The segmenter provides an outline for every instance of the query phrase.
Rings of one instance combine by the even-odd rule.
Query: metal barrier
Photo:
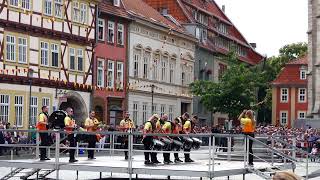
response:
[[[186,169],[172,170],[168,169],[152,168],[137,167],[139,159],[135,161],[132,156],[138,156],[144,152],[171,153],[175,153],[178,151],[156,151],[154,150],[148,151],[135,148],[143,145],[140,143],[134,143],[134,138],[138,136],[142,136],[142,134],[137,132],[98,132],[99,134],[110,137],[106,144],[109,148],[93,148],[81,147],[87,145],[87,143],[80,143],[75,147],[61,147],[60,143],[62,139],[61,136],[66,134],[66,132],[57,130],[51,131],[21,130],[0,130],[3,132],[21,132],[36,133],[36,144],[0,144],[0,147],[17,148],[25,147],[29,148],[36,149],[34,159],[39,159],[39,148],[48,148],[50,155],[53,149],[54,152],[54,162],[52,163],[38,162],[33,164],[31,168],[43,168],[56,170],[55,178],[59,180],[60,176],[59,171],[73,168],[77,171],[91,171],[102,172],[101,169],[84,165],[82,166],[75,164],[66,164],[61,161],[61,157],[65,157],[60,153],[60,150],[64,150],[75,149],[78,153],[80,148],[86,150],[94,150],[108,153],[110,157],[114,157],[117,153],[121,152],[128,151],[128,160],[127,165],[120,168],[116,168],[111,166],[106,166],[103,170],[105,171],[121,173],[125,173],[129,175],[129,179],[132,179],[134,174],[149,174],[162,175],[175,176],[202,177],[213,178],[223,176],[229,176],[241,174],[245,177],[245,174],[249,172],[254,173],[259,175],[259,170],[248,166],[249,151],[245,151],[249,144],[249,139],[262,146],[261,148],[254,148],[254,150],[268,149],[268,151],[272,153],[272,161],[271,163],[260,157],[262,161],[269,164],[269,168],[279,167],[279,165],[275,163],[273,154],[277,155],[285,160],[284,163],[288,161],[297,163],[295,155],[289,156],[281,151],[288,150],[294,152],[300,152],[300,150],[293,146],[288,149],[275,149],[272,145],[270,146],[257,139],[264,139],[267,137],[259,137],[255,138],[247,137],[241,134],[189,134],[191,135],[180,134],[181,137],[187,136],[194,137],[205,137],[209,139],[208,146],[204,146],[198,151],[193,151],[189,152],[179,151],[179,153],[191,154],[198,157],[196,161],[207,162],[200,166],[203,168],[198,170]],[[243,163],[242,167],[235,170],[222,169],[216,162],[222,163],[217,160],[217,156],[225,153],[215,151],[221,147],[216,147],[215,138],[227,138],[227,147],[222,147],[227,149],[227,161],[231,161],[233,153],[243,155]],[[41,133],[50,133],[55,135],[55,144],[53,145],[44,147],[40,146],[39,135]],[[11,149],[10,159],[0,161],[0,166],[23,168],[29,166],[25,162],[19,163],[11,161],[14,159],[13,150]],[[128,149],[124,149],[114,148],[120,144],[115,141],[118,136],[128,136]],[[232,147],[232,140],[239,139],[243,142],[242,147]],[[148,136],[171,136],[169,137],[178,136],[175,134],[148,134]],[[306,178],[308,178],[309,156],[307,153],[306,162]],[[97,133],[81,132],[75,131],[74,134],[95,134]],[[273,141],[279,141],[281,140],[275,139]],[[254,154],[257,158],[260,158]]]

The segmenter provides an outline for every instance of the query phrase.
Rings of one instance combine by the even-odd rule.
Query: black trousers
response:
[[[49,133],[39,133],[41,142],[40,145],[41,146],[49,146],[50,139],[48,138],[50,138],[48,134]],[[47,152],[46,148],[40,148],[40,159],[44,159],[47,158]]]
[[[253,152],[252,148],[253,142],[252,140],[249,140],[249,146],[248,148],[246,144],[246,151],[248,151],[247,147],[248,149],[249,147],[249,154],[248,161],[249,159],[249,164],[253,164]],[[244,134],[253,138],[255,137],[254,133],[244,133]]]
[[[190,160],[190,154],[188,153],[184,153],[185,160]],[[190,149],[184,149],[185,152],[190,152],[192,150]]]
[[[128,157],[128,136],[122,136],[121,139],[121,144],[123,150],[124,148],[124,153],[126,160]]]
[[[164,152],[163,154],[164,162],[166,162],[170,161],[170,153],[168,153]],[[171,146],[172,148],[171,144],[166,146],[168,146],[168,148],[164,151],[171,151],[172,150]]]
[[[175,160],[179,159],[179,157],[178,153],[174,153],[174,158]],[[174,140],[180,141],[182,140],[178,137],[173,137]],[[177,146],[175,144],[172,144],[172,149],[173,149]],[[170,159],[170,156],[169,157]]]
[[[150,136],[148,136],[144,138],[143,141],[144,146],[144,150],[148,150],[148,151],[152,150],[153,140],[154,139]],[[155,162],[157,161],[157,157],[155,156],[158,154],[151,152],[144,152],[145,160],[146,161],[150,161],[150,157],[151,158],[151,162]]]
[[[68,137],[67,137],[70,144],[69,148],[70,147],[72,147],[72,148],[76,147],[76,141],[77,143],[75,136],[74,138],[74,134],[69,134]],[[75,160],[75,149],[69,149],[69,159],[71,160]]]
[[[88,144],[88,148],[95,148],[96,146],[96,135],[95,135],[89,134],[91,135],[86,135],[88,136],[87,138]],[[88,158],[94,158],[94,150],[88,150]]]

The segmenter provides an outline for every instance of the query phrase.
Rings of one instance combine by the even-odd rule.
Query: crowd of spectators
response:
[[[292,145],[295,143],[296,147],[301,148],[309,153],[314,154],[312,155],[317,155],[319,154],[320,142],[320,130],[311,127],[305,128],[297,128],[279,127],[271,125],[266,125],[268,126],[258,126],[257,130],[257,134],[261,136],[266,136],[270,139],[267,140],[270,145],[272,141],[272,137],[277,137],[288,143]],[[288,146],[284,143],[278,142],[276,142],[273,144],[277,147],[281,148],[285,148]]]
[[[6,148],[3,146],[1,146],[1,144],[28,144],[29,142],[29,140],[27,134],[23,132],[7,131],[0,131],[0,152],[0,156],[10,150],[10,148]],[[5,123],[0,122],[0,130],[3,129],[17,129],[16,126],[11,126],[11,124],[9,123]],[[14,152],[15,155],[19,155],[19,151],[22,150],[26,150],[26,148],[13,148]]]

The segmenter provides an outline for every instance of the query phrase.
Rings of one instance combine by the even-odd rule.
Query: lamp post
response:
[[[31,113],[32,115],[31,107],[32,103],[31,105],[32,95],[32,80],[34,71],[33,69],[29,69],[28,71],[29,83],[29,122],[28,126],[29,124],[29,130],[31,126]]]
[[[151,86],[151,93],[152,103],[151,101],[152,105],[151,108],[152,106],[151,110],[152,108],[151,112],[152,110],[151,114],[155,113],[154,112],[154,105],[153,107],[154,99],[154,90],[155,86],[153,83]]]

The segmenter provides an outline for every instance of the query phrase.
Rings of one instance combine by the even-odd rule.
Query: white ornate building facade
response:
[[[319,22],[320,8],[319,10],[320,0],[308,0],[308,70],[307,74],[308,80],[308,111],[307,115],[311,117],[318,118],[320,117],[320,84],[319,80],[320,76],[320,53],[319,55],[320,49],[320,41],[319,39],[320,35]]]
[[[188,85],[194,81],[194,63],[195,39],[180,29],[178,25],[161,16],[158,12],[142,2],[138,6],[130,2],[130,0],[123,0],[124,4],[128,11],[135,19],[130,25],[129,30],[129,86],[128,109],[138,126],[144,123],[152,113],[157,113],[161,115],[167,113],[170,119],[180,115],[185,112],[192,113],[193,106],[191,93],[189,91]]]
[[[9,122],[21,128],[28,128],[29,125],[34,125],[43,105],[49,106],[51,112],[57,109],[64,109],[69,106],[74,107],[76,120],[82,121],[88,114],[88,110],[90,106],[90,93],[92,89],[92,61],[94,53],[93,48],[95,36],[95,24],[96,12],[98,0],[1,0],[0,7],[0,121]]]

